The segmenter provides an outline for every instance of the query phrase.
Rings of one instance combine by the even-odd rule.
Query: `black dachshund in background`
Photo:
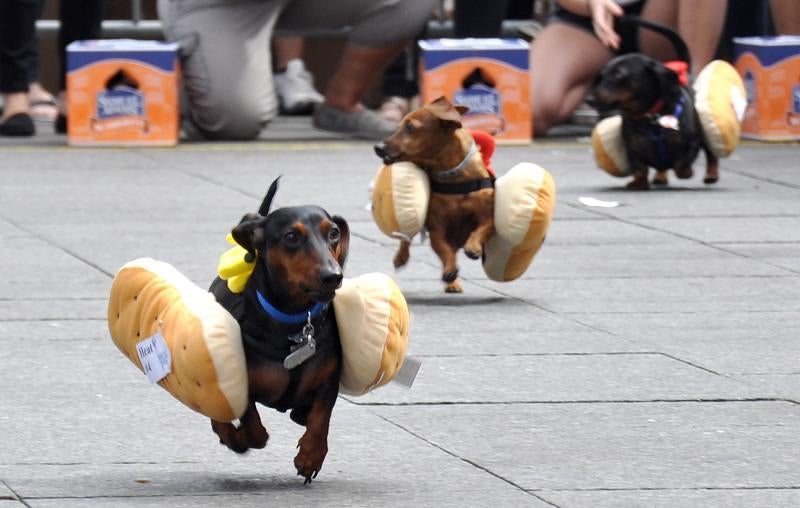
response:
[[[648,167],[657,169],[652,184],[664,185],[668,183],[667,170],[673,169],[678,178],[687,179],[693,176],[692,165],[701,149],[705,152],[707,164],[704,182],[709,185],[719,180],[718,159],[709,148],[695,107],[693,91],[686,83],[682,83],[678,73],[659,62],[642,54],[635,53],[616,57],[605,66],[596,80],[589,97],[589,103],[598,109],[603,116],[617,112],[622,115],[622,136],[634,179],[626,185],[630,189],[649,189]],[[635,17],[623,17],[623,22],[635,24],[661,33],[673,43],[681,61],[690,67],[689,54],[684,41],[670,28]]]

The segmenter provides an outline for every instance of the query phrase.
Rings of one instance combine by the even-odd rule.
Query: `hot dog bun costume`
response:
[[[743,81],[734,67],[722,60],[715,60],[706,65],[697,76],[693,84],[695,106],[707,145],[713,154],[720,158],[729,157],[740,141],[741,123],[747,103]],[[631,175],[631,169],[628,162],[621,130],[622,120],[619,114],[600,120],[591,134],[596,165],[613,176],[622,177]]]
[[[544,241],[552,216],[556,195],[555,184],[551,176],[543,167],[529,163],[522,163],[513,167],[509,172],[495,180],[495,200],[494,207],[495,233],[484,247],[483,269],[489,278],[496,281],[511,281],[522,275],[529,266]],[[427,173],[413,163],[403,162],[380,167],[376,177],[372,195],[372,215],[380,230],[389,237],[410,239],[423,229],[430,195],[430,186]],[[487,169],[494,175],[490,159],[494,149],[494,139],[488,134],[476,130],[472,135],[481,151],[481,156]]]

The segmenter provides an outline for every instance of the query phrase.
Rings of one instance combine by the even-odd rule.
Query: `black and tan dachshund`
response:
[[[252,448],[264,448],[269,437],[256,407],[257,403],[282,411],[290,410],[291,420],[307,428],[298,443],[299,450],[294,460],[297,471],[308,483],[318,474],[327,453],[327,440],[330,418],[338,393],[342,361],[341,345],[331,302],[343,279],[342,269],[348,252],[349,230],[347,222],[339,216],[331,216],[319,206],[301,206],[281,208],[269,212],[278,184],[277,178],[272,184],[257,214],[247,214],[231,232],[236,242],[247,250],[250,260],[255,260],[255,267],[242,293],[232,293],[223,280],[216,278],[209,289],[220,303],[231,312],[240,324],[247,363],[249,387],[249,405],[238,426],[212,420],[212,428],[222,443],[235,452],[243,453]]]
[[[655,168],[658,172],[654,175],[653,183],[663,185],[668,184],[667,171],[672,168],[678,178],[687,179],[693,176],[692,165],[701,148],[705,153],[707,164],[704,182],[710,184],[718,181],[718,159],[709,149],[695,108],[692,90],[687,86],[682,86],[677,73],[663,64],[641,54],[628,54],[614,59],[605,66],[594,86],[589,101],[602,113],[616,110],[622,115],[622,135],[627,157],[633,173],[633,180],[626,185],[630,189],[649,189],[648,168]]]

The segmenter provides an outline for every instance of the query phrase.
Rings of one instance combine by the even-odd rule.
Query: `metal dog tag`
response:
[[[284,360],[283,364],[285,369],[290,370],[300,365],[314,355],[316,351],[316,342],[314,338],[314,328],[311,323],[310,312],[307,324],[303,328],[302,332],[303,340],[302,345],[292,347],[292,351]]]

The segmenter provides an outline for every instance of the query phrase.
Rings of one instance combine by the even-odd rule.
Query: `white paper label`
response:
[[[421,361],[416,358],[407,356],[404,361],[400,369],[397,373],[393,381],[410,389],[413,384],[421,365]]]
[[[136,347],[143,370],[151,383],[157,383],[171,372],[171,355],[165,340],[161,333],[157,332],[156,334],[138,343]]]

